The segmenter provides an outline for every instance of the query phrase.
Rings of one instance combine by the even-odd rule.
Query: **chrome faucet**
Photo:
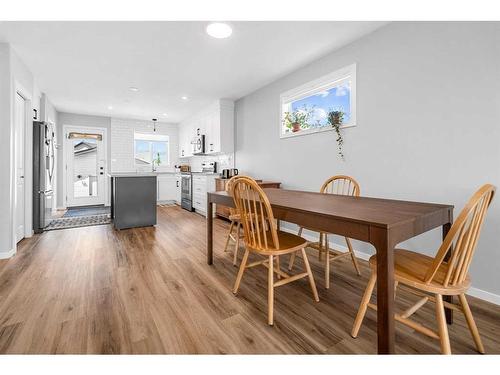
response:
[[[156,170],[155,165],[156,159],[153,159],[152,162],[152,172],[155,172]]]

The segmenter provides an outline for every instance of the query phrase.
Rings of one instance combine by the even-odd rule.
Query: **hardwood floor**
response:
[[[376,314],[369,310],[357,340],[349,335],[369,273],[366,262],[360,261],[362,277],[357,276],[349,259],[345,258],[333,264],[330,290],[324,288],[323,266],[317,260],[316,252],[311,252],[310,260],[318,287],[320,302],[315,304],[311,299],[309,286],[306,279],[277,289],[275,295],[275,326],[267,326],[267,276],[265,268],[257,267],[246,271],[237,298],[230,292],[238,269],[232,265],[232,252],[222,253],[229,223],[215,219],[214,226],[217,234],[214,238],[215,260],[213,267],[206,264],[205,247],[205,218],[176,207],[159,207],[157,227],[116,231],[109,225],[52,231],[22,241],[17,255],[13,259],[0,261],[0,353],[330,353],[376,353]],[[500,353],[500,307],[469,297],[470,303],[487,353]],[[439,353],[439,342],[413,332],[407,327],[397,324],[396,348],[398,353]],[[462,315],[456,312],[454,323],[450,328],[452,353],[475,353],[474,344]],[[430,304],[417,313],[417,319],[430,325],[435,324],[434,306]],[[400,291],[397,301],[397,309],[408,307],[417,297]],[[301,267],[301,261],[297,259],[296,266]]]

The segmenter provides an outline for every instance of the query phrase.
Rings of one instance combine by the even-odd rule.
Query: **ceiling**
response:
[[[219,98],[237,99],[314,60],[377,29],[386,23],[378,22],[229,22],[233,29],[233,35],[227,39],[214,39],[205,33],[206,22],[105,22],[0,22],[0,42],[8,42],[32,72],[41,91],[46,93],[58,111],[143,119],[158,117],[161,121],[178,122]],[[138,92],[129,91],[130,86],[139,88]]]

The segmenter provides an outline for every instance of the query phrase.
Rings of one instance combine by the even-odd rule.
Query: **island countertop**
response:
[[[107,173],[108,177],[116,178],[123,177],[155,177],[162,174],[176,174],[176,172],[113,172],[111,173]]]

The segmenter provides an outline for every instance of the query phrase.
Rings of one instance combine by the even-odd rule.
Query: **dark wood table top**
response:
[[[453,205],[447,205],[365,197],[359,197],[269,188],[263,189],[268,197],[276,219],[294,223],[304,227],[348,237],[370,243],[375,247],[377,259],[377,335],[378,353],[394,353],[395,332],[394,327],[394,247],[401,242],[438,227],[442,227],[444,237],[447,233],[453,220]],[[212,203],[234,207],[233,198],[226,192],[208,193],[207,210],[207,264],[213,264],[213,232]]]
[[[282,207],[293,210],[308,212],[313,212],[319,216],[325,216],[387,228],[397,225],[440,212],[453,209],[452,205],[416,202],[377,198],[363,197],[356,197],[340,195],[269,188],[264,189],[273,207]],[[231,198],[227,192],[215,192],[210,194],[219,196],[226,201]]]

